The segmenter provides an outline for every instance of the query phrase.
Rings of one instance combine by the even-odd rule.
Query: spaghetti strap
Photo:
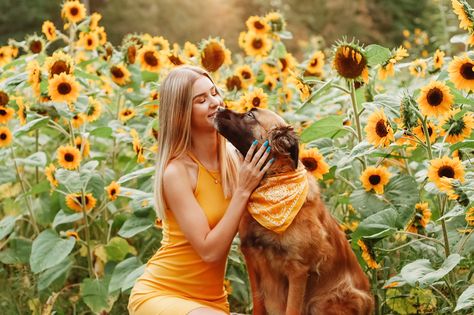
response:
[[[204,167],[201,163],[195,156],[192,152],[188,151],[186,151],[186,152],[191,159],[195,162],[201,167]]]

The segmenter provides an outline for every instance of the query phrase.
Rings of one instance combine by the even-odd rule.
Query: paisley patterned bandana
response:
[[[264,178],[258,188],[254,191],[250,197],[247,209],[256,221],[266,228],[278,233],[283,233],[293,221],[301,208],[307,196],[309,186],[306,175],[306,170],[301,164],[298,169],[293,172],[275,175]]]

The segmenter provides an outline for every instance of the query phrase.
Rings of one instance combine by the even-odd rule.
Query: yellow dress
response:
[[[161,247],[147,263],[143,275],[138,278],[131,292],[128,307],[129,313],[133,315],[159,315],[163,314],[184,315],[199,307],[210,307],[229,313],[229,305],[227,299],[227,293],[224,288],[224,280],[226,264],[226,257],[215,263],[205,263],[192,247],[179,227],[171,211],[166,209],[166,218],[163,222],[163,237]],[[220,181],[216,184],[214,178],[220,178],[219,171],[211,171],[212,176],[190,152],[189,155],[199,166],[197,182],[194,195],[206,215],[211,229],[219,222],[226,210],[230,200],[225,198]]]

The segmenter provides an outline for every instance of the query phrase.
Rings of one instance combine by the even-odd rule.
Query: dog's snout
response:
[[[217,112],[220,112],[225,111],[225,108],[221,106],[220,105],[217,109]]]

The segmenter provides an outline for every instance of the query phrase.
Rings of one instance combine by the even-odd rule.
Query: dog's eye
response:
[[[248,112],[246,115],[251,118],[255,118],[253,113],[252,112]]]

